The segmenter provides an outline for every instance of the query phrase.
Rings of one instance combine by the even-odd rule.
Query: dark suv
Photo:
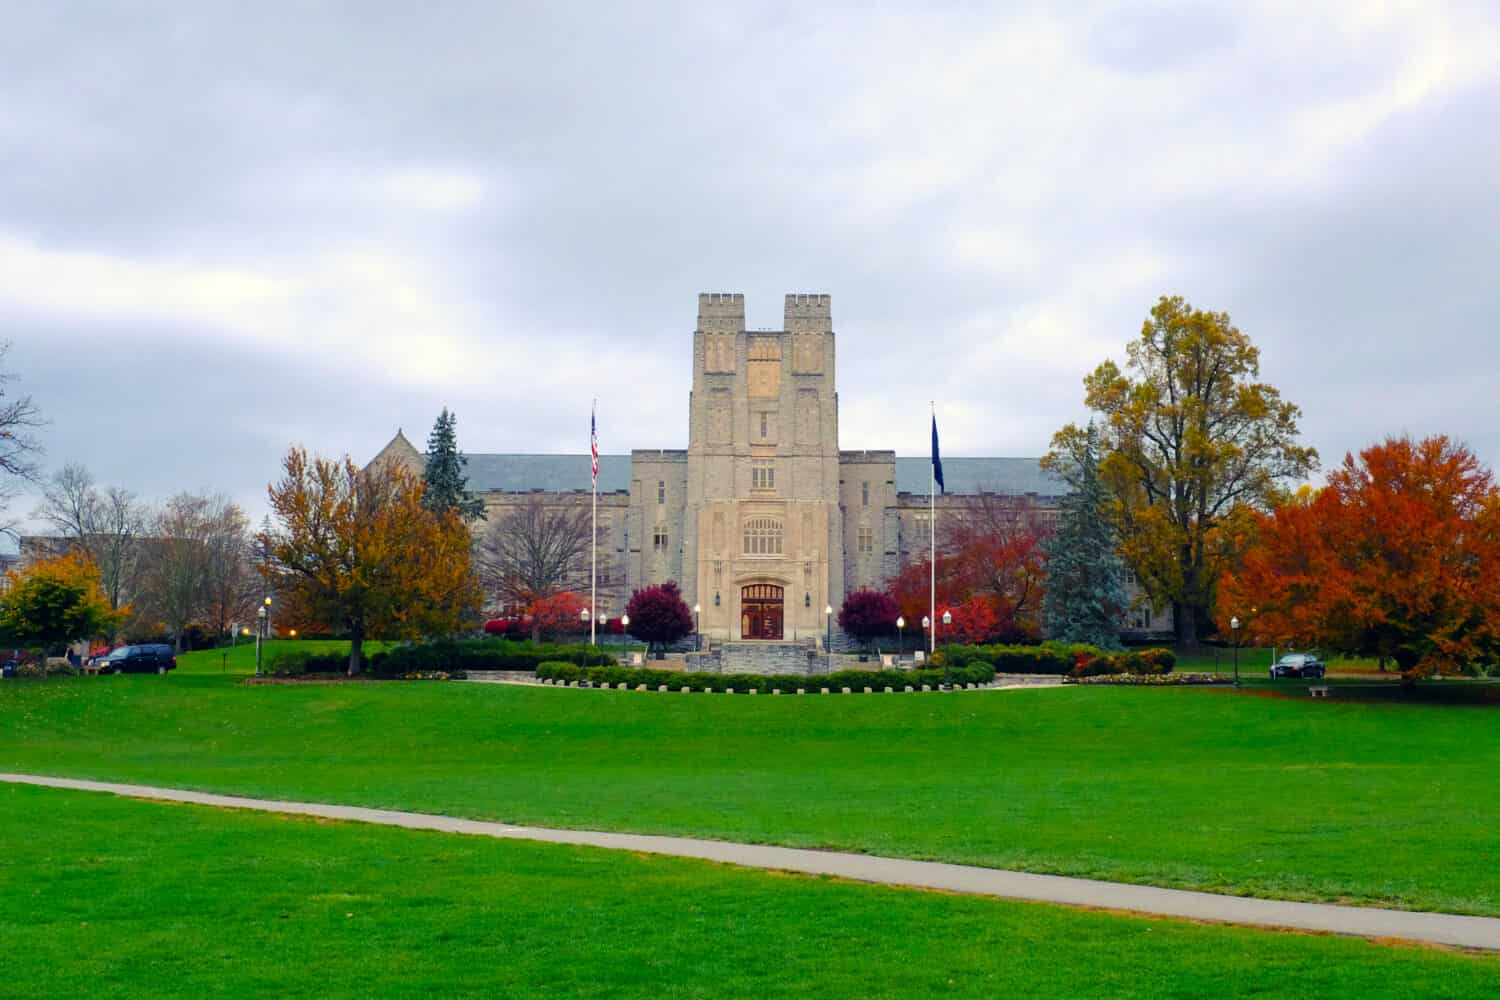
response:
[[[1270,676],[1273,680],[1279,677],[1322,678],[1326,673],[1326,666],[1316,655],[1310,654],[1295,653],[1282,656],[1270,669]]]
[[[173,647],[167,644],[139,644],[118,647],[99,660],[99,666],[106,672],[117,673],[154,673],[163,674],[177,666]]]

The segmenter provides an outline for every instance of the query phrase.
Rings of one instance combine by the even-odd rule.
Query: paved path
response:
[[[839,877],[858,881],[1236,924],[1315,931],[1375,938],[1395,938],[1475,949],[1500,950],[1500,918],[1269,900],[933,862],[678,837],[551,829],[361,807],[247,798],[148,786],[0,773],[0,782],[111,793],[129,797],[312,816],[417,829],[605,848],[708,860],[742,866]]]

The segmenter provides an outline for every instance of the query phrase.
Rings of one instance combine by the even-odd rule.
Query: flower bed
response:
[[[1066,676],[1062,681],[1066,684],[1132,686],[1223,685],[1233,683],[1232,679],[1215,674],[1203,673],[1186,673],[1182,674],[1105,674],[1086,676]]]
[[[585,681],[593,685],[625,685],[655,690],[664,685],[674,692],[686,687],[695,692],[747,692],[753,689],[764,694],[773,690],[794,691],[798,688],[817,690],[822,688],[883,691],[888,687],[900,692],[904,687],[939,686],[945,681],[943,669],[865,671],[850,670],[821,675],[780,674],[776,675],[688,673],[647,668],[634,668],[617,666],[585,667],[563,662],[546,662],[536,668],[537,679],[573,683]],[[993,680],[996,672],[985,664],[950,668],[949,679],[955,684],[987,684]]]

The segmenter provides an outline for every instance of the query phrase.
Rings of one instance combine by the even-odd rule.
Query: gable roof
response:
[[[496,490],[510,492],[526,492],[536,490],[548,492],[589,491],[591,487],[590,456],[583,454],[467,454],[466,472],[469,490],[475,493]],[[627,455],[604,455],[600,454],[599,492],[625,491],[629,489],[631,474],[631,457]]]

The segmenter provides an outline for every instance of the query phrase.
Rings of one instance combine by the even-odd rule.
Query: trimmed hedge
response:
[[[1048,642],[1033,646],[989,645],[952,645],[943,647],[934,658],[934,664],[946,663],[952,666],[987,663],[1000,673],[1070,676],[1094,676],[1114,674],[1153,675],[1170,673],[1175,665],[1175,655],[1168,649],[1151,649],[1111,652],[1090,645]]]
[[[371,672],[383,676],[434,672],[511,671],[533,671],[543,662],[563,662],[579,665],[610,665],[616,662],[613,656],[587,644],[535,644],[496,639],[483,640],[444,640],[400,646],[388,651],[375,654],[370,660]]]
[[[272,651],[266,658],[262,672],[272,677],[294,677],[309,674],[344,674],[348,671],[349,657],[348,652],[318,652],[308,649],[283,648]],[[371,660],[361,656],[361,669],[367,669]]]
[[[665,684],[674,693],[685,686],[696,692],[747,692],[753,688],[762,693],[777,689],[790,692],[800,688],[815,691],[825,687],[836,691],[844,687],[861,692],[866,686],[878,692],[890,687],[899,691],[908,685],[937,687],[944,682],[944,671],[940,669],[862,671],[849,670],[820,675],[779,674],[775,675],[690,673],[648,668],[634,668],[621,666],[585,667],[565,662],[545,662],[536,668],[537,679],[570,682],[587,681],[594,685],[607,684],[614,686],[624,683],[633,688],[643,684],[651,691]],[[993,680],[995,671],[986,664],[950,667],[950,677],[954,684],[984,684]]]

